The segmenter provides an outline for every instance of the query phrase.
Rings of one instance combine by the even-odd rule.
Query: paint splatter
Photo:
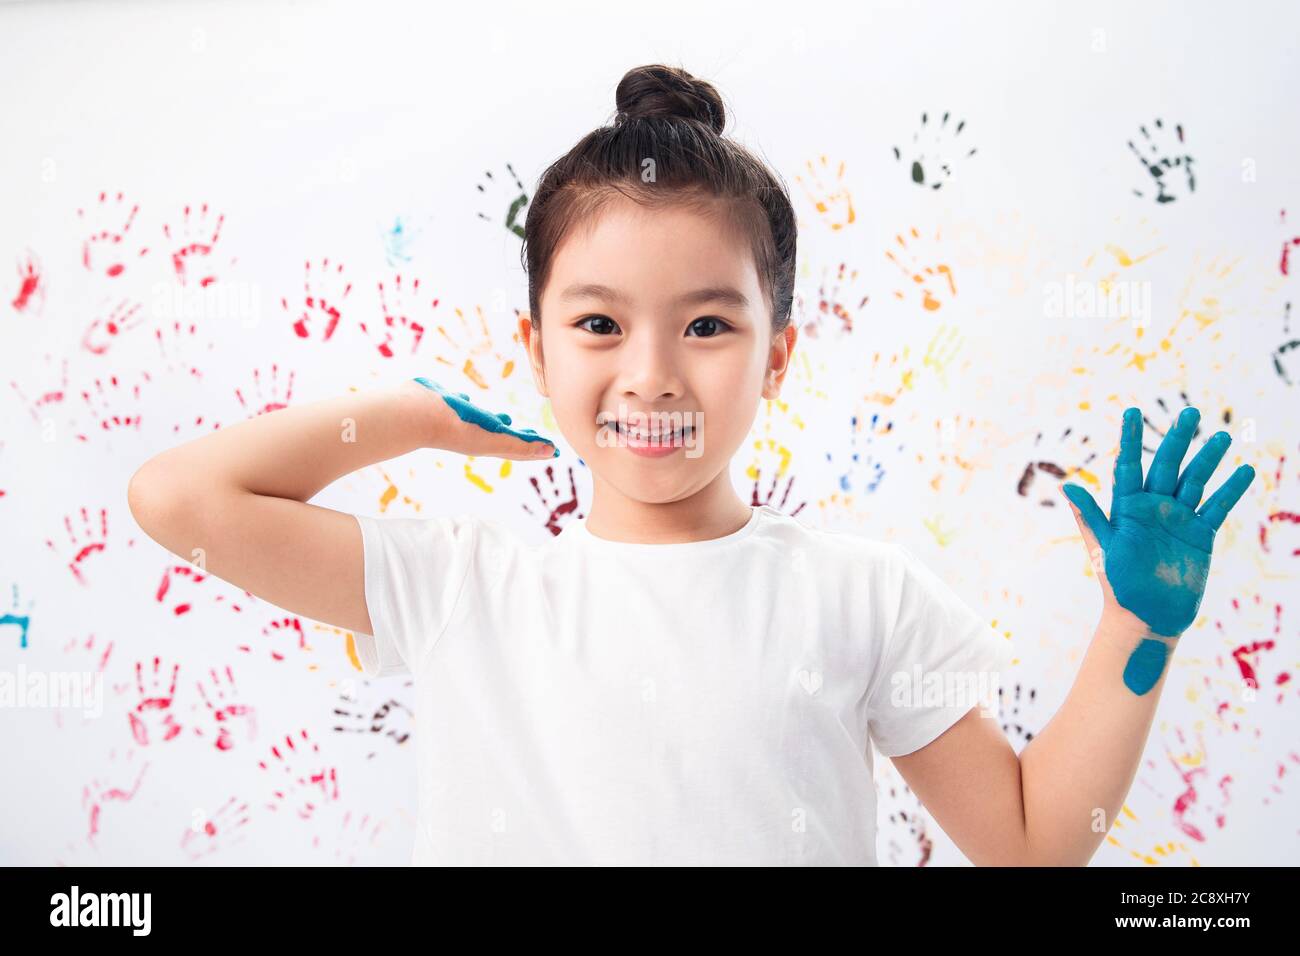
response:
[[[903,148],[893,147],[895,160],[909,165],[910,179],[916,185],[936,190],[952,180],[961,162],[974,156],[978,150],[973,146],[967,150],[960,138],[966,124],[964,119],[949,126],[950,112],[945,111],[937,125],[930,122],[928,113],[922,113],[920,124],[913,136],[907,152],[909,158],[905,161]]]

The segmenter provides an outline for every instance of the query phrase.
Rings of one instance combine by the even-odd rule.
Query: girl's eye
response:
[[[715,337],[722,332],[731,328],[729,324],[717,317],[703,317],[693,321],[689,327],[697,329],[697,337]],[[702,323],[704,324],[703,328],[706,330],[713,328],[717,331],[702,331],[698,328]]]
[[[600,329],[589,328],[588,330],[598,335],[606,335],[617,329],[617,325],[608,316],[598,315],[582,318],[576,325],[581,328],[585,328],[584,323],[593,322],[601,323]]]

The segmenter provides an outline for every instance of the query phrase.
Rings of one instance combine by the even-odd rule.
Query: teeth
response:
[[[651,432],[649,433],[634,429],[625,428],[615,421],[615,428],[628,437],[646,441],[660,441],[669,440],[681,436],[685,429],[676,430],[670,433]]]

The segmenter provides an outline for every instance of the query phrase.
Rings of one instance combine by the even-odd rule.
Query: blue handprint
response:
[[[554,445],[550,440],[539,435],[531,428],[518,429],[509,427],[512,420],[510,415],[506,413],[493,414],[475,405],[466,393],[454,393],[447,390],[437,383],[425,377],[415,377],[415,382],[438,393],[462,420],[479,426],[489,431],[508,434],[525,441],[539,441]],[[559,457],[559,451],[556,447],[552,457]]]
[[[1105,555],[1105,575],[1117,603],[1143,621],[1153,633],[1133,652],[1123,674],[1126,685],[1139,695],[1153,688],[1163,672],[1169,646],[1157,637],[1178,638],[1194,621],[1205,590],[1215,533],[1253,480],[1254,468],[1242,464],[1198,510],[1207,483],[1232,441],[1226,431],[1215,432],[1179,475],[1180,467],[1201,417],[1197,408],[1186,407],[1158,447],[1144,485],[1142,474],[1142,416],[1137,408],[1128,408],[1124,414],[1119,455],[1116,460],[1111,515],[1107,517],[1084,487],[1066,482],[1063,487]]]

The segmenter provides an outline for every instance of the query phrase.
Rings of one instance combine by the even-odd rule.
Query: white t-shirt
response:
[[[980,702],[961,692],[936,698],[933,674],[981,674],[994,681],[1008,663],[1009,644],[904,547],[845,532],[814,529],[766,504],[738,531],[716,539],[676,544],[624,543],[595,536],[578,520],[543,544],[526,544],[498,520],[464,515],[424,518],[358,518],[364,542],[365,594],[375,634],[355,636],[365,675],[414,675],[419,811],[413,865],[876,865],[876,811],[871,744],[888,757],[910,753],[932,741]],[[896,673],[927,691],[902,700],[894,694]]]

